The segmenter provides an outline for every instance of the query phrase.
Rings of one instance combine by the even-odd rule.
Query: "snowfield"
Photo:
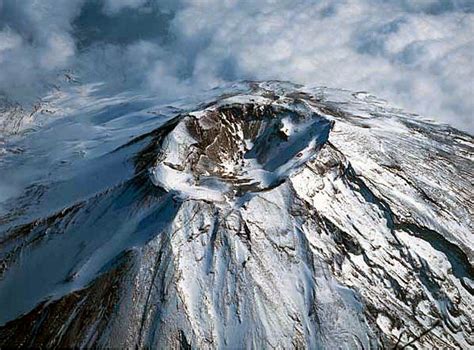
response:
[[[167,105],[157,104],[153,97],[128,95],[100,96],[99,90],[90,87],[47,101],[53,113],[39,124],[29,124],[30,131],[15,130],[0,140],[0,316],[0,346],[91,347],[293,348],[342,349],[392,348],[410,343],[421,349],[474,347],[474,279],[473,202],[474,144],[472,136],[397,109],[367,93],[267,81],[234,84]]]

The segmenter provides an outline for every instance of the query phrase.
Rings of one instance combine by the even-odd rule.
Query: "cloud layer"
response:
[[[280,79],[309,84],[368,91],[406,109],[453,125],[474,133],[474,3],[470,0],[347,0],[343,1],[287,0],[105,0],[0,0],[0,91],[20,101],[39,96],[46,91],[63,69],[74,69],[83,81],[104,81],[109,89],[130,89],[145,90],[170,99],[230,81],[244,79]]]

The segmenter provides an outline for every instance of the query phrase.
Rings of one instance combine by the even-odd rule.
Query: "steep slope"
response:
[[[101,108],[89,114],[87,127],[95,131],[93,141],[61,140],[67,146],[47,166],[51,169],[23,182],[29,185],[5,201],[0,224],[0,345],[51,346],[241,348],[246,347],[367,348],[394,347],[412,342],[419,348],[473,347],[474,295],[472,200],[473,138],[446,126],[430,123],[390,107],[368,94],[321,88],[308,88],[280,82],[245,83],[214,91],[199,104],[189,100],[178,106],[153,106],[152,101],[139,99],[127,106]],[[17,142],[27,149],[53,132],[82,132],[86,125],[63,119]],[[3,174],[9,177],[37,166],[35,154],[10,156],[4,160]],[[75,155],[79,144],[86,152],[79,160]]]

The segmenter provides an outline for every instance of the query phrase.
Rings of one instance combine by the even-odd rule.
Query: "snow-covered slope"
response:
[[[281,82],[252,82],[233,85],[169,105],[155,105],[152,98],[126,95],[95,98],[81,96],[82,105],[65,98],[55,104],[69,113],[20,138],[9,139],[0,163],[0,226],[0,345],[49,346],[244,348],[374,348],[403,346],[411,342],[419,348],[474,347],[473,195],[473,138],[452,128],[428,122],[393,108],[369,94],[322,88],[309,88]]]

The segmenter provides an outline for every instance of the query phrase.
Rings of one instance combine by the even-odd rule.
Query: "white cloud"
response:
[[[3,0],[0,7],[0,90],[18,100],[23,101],[33,98],[34,99],[47,88],[48,84],[55,76],[58,69],[65,68],[72,63],[75,56],[75,40],[71,33],[71,20],[80,13],[83,0],[59,1],[46,0],[42,1],[28,0],[17,1]]]
[[[82,0],[60,1],[4,0],[0,12],[0,62],[5,69],[0,72],[0,89],[12,91],[11,86],[33,86],[36,90],[57,68],[76,67],[84,80],[105,80],[112,89],[146,89],[168,99],[228,81],[242,79],[281,79],[304,83],[369,91],[403,107],[410,112],[416,112],[473,132],[474,94],[474,6],[471,0],[350,0],[342,1],[286,0],[184,0],[168,1],[138,0],[104,0],[92,3]],[[85,20],[81,14],[87,8],[94,13]],[[90,40],[82,40],[83,32]]]
[[[104,8],[105,12],[111,15],[112,15],[116,14],[122,10],[127,8],[130,9],[134,9],[139,8],[146,4],[148,0],[105,0],[104,4]]]

